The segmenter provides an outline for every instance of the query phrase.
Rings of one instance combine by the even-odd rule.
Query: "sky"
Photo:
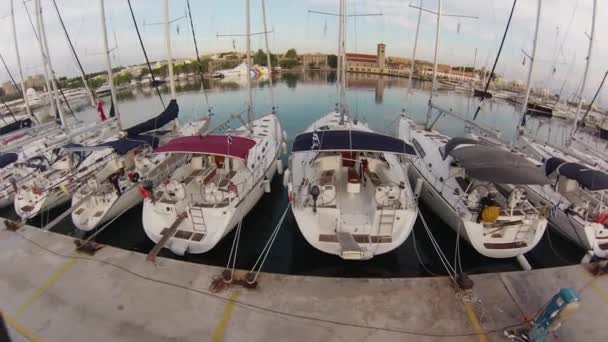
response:
[[[588,47],[593,0],[543,0],[542,6],[533,86],[558,91],[564,83],[568,95],[580,87]],[[491,66],[499,47],[512,4],[512,0],[442,0],[443,14],[473,16],[478,18],[441,17],[438,62],[454,65]],[[266,0],[271,50],[281,52],[294,47],[299,53],[314,52],[337,53],[338,22],[337,17],[308,13],[313,10],[337,13],[339,0]],[[348,0],[348,14],[382,14],[382,16],[352,17],[348,20],[347,48],[348,52],[375,53],[377,42],[386,43],[388,56],[411,57],[418,11],[409,5],[420,5],[420,0]],[[218,34],[245,34],[245,0],[191,0],[194,26],[201,54],[232,50],[245,51],[246,42],[243,37],[217,37]],[[105,69],[99,0],[56,0],[66,26],[87,73]],[[531,55],[538,0],[518,0],[510,28],[496,72],[509,80],[526,81],[529,63],[522,50]],[[138,64],[144,61],[126,0],[105,0],[113,66]],[[166,50],[163,26],[163,0],[131,0],[150,60],[166,59]],[[53,66],[58,75],[76,76],[78,71],[64,36],[51,0],[41,0]],[[33,1],[14,0],[19,46],[26,75],[42,73],[42,66],[39,48],[24,7],[33,15]],[[608,31],[608,6],[608,1],[598,1],[596,37],[588,83],[585,94],[588,98],[592,96],[608,66],[608,39],[603,33]],[[171,27],[174,58],[186,58],[195,56],[191,30],[186,17],[186,0],[170,0],[170,17],[175,20]],[[0,0],[5,5],[0,7],[0,52],[16,77],[17,69],[10,17],[10,0]],[[423,11],[416,59],[432,60],[437,16]],[[261,0],[251,0],[251,24],[253,33],[263,31]],[[252,38],[252,49],[264,48],[263,34]],[[423,0],[423,7],[436,12],[439,0]],[[0,82],[8,79],[7,72],[0,70]]]

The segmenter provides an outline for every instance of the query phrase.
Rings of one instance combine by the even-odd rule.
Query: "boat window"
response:
[[[418,155],[422,158],[423,158],[427,155],[426,154],[422,148],[421,146],[416,139],[412,139],[412,144]]]

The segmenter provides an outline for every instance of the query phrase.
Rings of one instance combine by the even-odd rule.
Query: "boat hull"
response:
[[[259,182],[254,186],[249,194],[231,211],[227,211],[224,218],[220,220],[214,220],[214,226],[215,232],[210,236],[206,236],[201,241],[185,240],[175,237],[170,238],[165,247],[169,249],[175,254],[182,255],[186,252],[190,254],[201,254],[209,251],[216,246],[218,242],[232,231],[238,224],[251,210],[257,203],[264,193],[263,177]],[[162,229],[167,227],[178,218],[178,214],[174,212],[160,214],[155,206],[150,199],[146,199],[143,206],[142,221],[145,232],[149,239],[156,243],[158,243],[162,237],[161,233]],[[197,232],[191,220],[188,216],[179,225],[177,229],[182,231]],[[276,173],[276,163],[272,163],[265,175],[270,181]]]
[[[485,91],[477,89],[474,89],[473,91],[473,95],[476,97],[487,98],[491,98],[493,97],[492,93]]]
[[[510,258],[525,254],[537,245],[542,237],[546,226],[546,220],[542,219],[537,222],[533,241],[524,247],[493,249],[485,247],[478,237],[481,233],[481,225],[471,221],[466,221],[461,218],[453,207],[431,186],[428,183],[415,167],[409,167],[409,176],[411,184],[415,184],[422,177],[423,183],[420,196],[427,206],[431,208],[448,226],[463,238],[479,253],[487,257],[494,258]]]

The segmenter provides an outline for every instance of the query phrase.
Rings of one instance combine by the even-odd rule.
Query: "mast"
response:
[[[571,134],[571,136],[567,144],[569,146],[574,135],[578,124],[580,112],[582,107],[583,101],[583,96],[586,86],[589,69],[591,62],[593,48],[595,28],[596,24],[597,0],[593,0],[593,7],[591,27],[591,32],[590,32],[588,49],[587,58],[584,71],[582,83],[578,94],[579,100]]]
[[[437,61],[439,41],[440,39],[440,22],[442,14],[442,4],[441,0],[438,0],[438,7],[436,25],[436,32],[434,53],[433,62],[433,71],[431,92],[429,98],[427,110],[427,121],[425,126],[428,126],[432,109],[432,102],[433,94],[435,90],[436,83]]]
[[[57,82],[56,76],[53,68],[49,50],[48,45],[42,10],[42,8],[40,4],[40,0],[36,0],[37,5],[38,9],[37,14],[38,29],[39,33],[40,43],[43,48],[44,52],[43,53],[46,57],[46,61],[51,77],[50,81],[54,99],[55,97],[55,107],[59,115],[60,120],[62,125],[66,125],[66,121],[63,112],[59,98],[59,88]]]
[[[13,33],[13,37],[18,68],[21,86],[22,93],[24,100],[25,105],[27,114],[35,120],[33,121],[37,121],[33,115],[30,106],[28,97],[27,97],[23,74],[18,42],[16,30],[16,25],[14,11],[14,0],[11,0],[11,18]]]
[[[272,70],[271,58],[271,54],[269,46],[268,35],[266,16],[265,0],[261,0],[262,5],[263,23],[265,41],[267,57],[267,65],[269,72],[269,78],[271,97],[272,105],[273,105],[272,109],[272,113],[275,114],[275,105],[273,89]]]
[[[339,19],[339,26],[338,47],[337,63],[336,78],[336,85],[339,93],[340,90],[341,78],[342,62],[343,64],[342,57],[342,47],[340,43],[340,41],[342,37],[342,31],[343,27],[342,26],[343,22],[341,16]],[[339,3],[339,10],[340,16],[342,13],[343,7],[343,1],[345,0],[340,0]]]
[[[419,9],[416,28],[415,37],[410,65],[410,71],[408,79],[407,102],[409,102],[409,98],[411,93],[411,89],[413,80],[413,75],[415,63],[419,33],[421,23],[421,19],[423,4],[423,0],[420,0]]]
[[[114,109],[117,116],[118,129],[122,131],[122,126],[120,118],[120,113],[117,100],[113,79],[113,75],[109,49],[107,32],[106,21],[105,13],[104,0],[100,0],[100,4],[101,20],[105,52],[107,70],[108,76],[108,80],[111,93],[112,105]]]
[[[516,132],[517,133],[523,124],[528,102],[532,84],[531,85],[533,72],[535,61],[536,51],[538,43],[538,34],[539,30],[541,13],[542,5],[542,0],[538,0],[537,14],[535,27],[535,31],[533,41],[533,46],[532,53],[530,57],[530,62],[527,79],[526,91],[524,99],[522,111],[519,119],[517,127]]]
[[[346,0],[341,0],[341,6],[340,17],[342,29],[341,30],[340,44],[340,48],[342,55],[342,60],[340,74],[340,106],[341,114],[340,123],[343,124],[346,113],[345,93],[346,89],[346,47],[347,25],[347,5]]]
[[[74,59],[78,66],[81,74],[81,78],[84,86],[89,96],[91,106],[95,107],[96,105],[94,96],[89,86],[84,69],[80,61],[70,38],[56,2],[57,1],[53,0],[53,4],[64,33],[64,35],[69,46]]]
[[[176,94],[174,77],[173,60],[171,42],[171,38],[169,12],[169,5],[168,0],[164,0],[164,22],[166,43],[168,68],[170,81],[170,89],[172,101],[176,99]]]
[[[252,96],[251,71],[251,43],[250,38],[251,34],[250,19],[250,0],[246,0],[246,55],[246,61],[247,71],[246,75],[248,92],[248,104],[247,102],[248,110],[248,125],[251,132],[253,128],[253,119],[254,121],[252,103],[253,103]]]
[[[473,74],[473,78],[475,78],[475,70],[477,58],[477,50],[479,49],[475,48],[473,64],[472,73]],[[474,80],[473,81],[474,83]]]
[[[36,17],[36,24],[37,28],[33,27],[35,35],[38,37],[38,43],[40,50],[41,57],[43,65],[43,70],[45,81],[46,90],[51,113],[51,117],[55,117],[57,108],[54,100],[53,93],[51,89],[51,84],[48,71],[47,64],[47,59],[44,50],[42,39],[38,34],[39,30],[39,24],[38,19],[40,11],[40,5],[39,0],[34,0],[35,13]],[[27,6],[26,9],[27,12]]]

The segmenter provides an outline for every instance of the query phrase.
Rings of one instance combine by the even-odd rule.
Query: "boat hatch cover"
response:
[[[356,151],[379,152],[416,155],[414,148],[400,139],[372,132],[352,130],[328,130],[303,133],[296,137],[293,144],[292,152],[323,151]]]
[[[15,162],[18,158],[18,154],[16,153],[5,153],[0,155],[0,168],[3,168]]]
[[[255,140],[241,136],[219,135],[206,135],[204,136],[191,136],[181,137],[171,140],[166,144],[156,149],[154,153],[190,153],[216,155],[226,156],[243,160],[247,159],[249,151],[256,144]]]
[[[155,147],[158,143],[158,138],[152,136],[142,135],[135,136],[126,138],[122,138],[97,145],[87,146],[74,146],[68,147],[67,145],[61,148],[71,152],[80,151],[96,151],[105,149],[110,148],[120,155],[123,155],[136,148],[142,146],[149,145]]]
[[[573,162],[567,162],[561,158],[551,157],[545,163],[545,171],[547,175],[557,171],[558,174],[574,180],[582,187],[590,191],[599,191],[608,189],[608,175],[605,173],[591,168],[585,165]]]
[[[478,180],[501,184],[512,184],[516,185],[527,184],[549,184],[550,180],[544,174],[542,168],[537,166],[528,160],[523,156],[497,147],[484,145],[476,145],[474,146],[466,146],[455,149],[451,151],[451,155],[465,171],[467,175]]]

